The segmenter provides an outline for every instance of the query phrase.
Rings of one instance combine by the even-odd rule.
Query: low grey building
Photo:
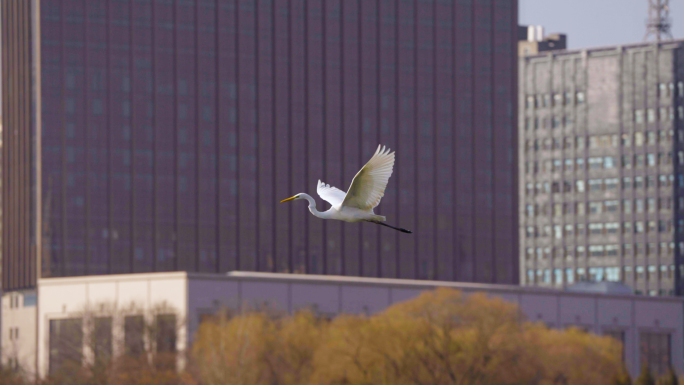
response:
[[[679,373],[684,372],[684,307],[684,299],[673,297],[650,298],[626,294],[564,291],[520,286],[412,280],[246,272],[234,272],[223,275],[180,272],[169,272],[39,279],[37,291],[38,301],[34,302],[34,293],[24,293],[29,297],[12,301],[9,295],[3,298],[3,335],[12,335],[15,350],[4,349],[3,362],[16,361],[26,370],[44,376],[61,364],[60,342],[63,332],[70,330],[83,338],[83,360],[92,357],[88,340],[84,309],[91,309],[90,317],[111,329],[110,353],[116,355],[128,348],[129,327],[144,316],[150,322],[176,323],[178,327],[165,329],[175,346],[167,348],[181,353],[189,347],[202,319],[224,308],[236,309],[267,304],[273,309],[291,312],[304,308],[312,308],[326,317],[341,314],[374,314],[396,303],[414,298],[424,291],[446,286],[467,293],[481,292],[516,304],[529,320],[542,322],[553,328],[577,327],[599,335],[609,335],[623,342],[625,363],[634,376],[645,361],[656,371],[661,372],[671,365]],[[184,366],[184,355],[178,354],[178,367]],[[20,357],[9,356],[13,351],[21,353]],[[162,311],[155,311],[160,303],[165,305]],[[11,296],[22,296],[18,291]],[[111,312],[112,306],[120,310]]]
[[[636,294],[667,295],[682,294],[683,253],[684,205],[683,188],[684,146],[684,40],[574,50],[552,51],[519,58],[519,121],[520,272],[522,284],[562,288],[580,281],[607,281],[622,282],[634,289]]]

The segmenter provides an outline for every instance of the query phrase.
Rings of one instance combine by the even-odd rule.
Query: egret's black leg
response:
[[[386,224],[382,222],[376,221],[366,221],[372,223],[373,223],[387,227],[391,228],[398,231],[411,234],[412,232],[412,231],[401,228],[396,227]]]

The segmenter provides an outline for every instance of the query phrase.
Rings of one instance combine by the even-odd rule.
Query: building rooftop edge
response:
[[[424,280],[385,278],[356,277],[323,275],[237,271],[232,271],[225,274],[188,272],[180,271],[178,272],[157,272],[65,277],[43,278],[38,279],[38,286],[48,286],[69,283],[104,282],[118,280],[132,281],[152,279],[156,280],[184,278],[202,280],[254,280],[265,279],[284,282],[330,284],[339,283],[347,283],[359,285],[398,285],[416,288],[427,288],[444,287],[464,290],[535,294],[544,295],[559,295],[577,297],[592,297],[647,300],[647,301],[676,302],[684,303],[684,297],[662,296],[647,296],[631,294],[573,291],[555,289],[499,284],[493,284]]]
[[[670,40],[666,40],[658,42],[642,42],[632,43],[590,47],[570,49],[564,49],[543,51],[537,54],[525,56],[520,56],[519,59],[530,59],[547,57],[550,55],[557,56],[579,54],[585,52],[589,53],[605,51],[613,51],[619,48],[632,48],[647,47],[657,45],[663,46],[672,45],[684,45],[684,39],[674,39]]]

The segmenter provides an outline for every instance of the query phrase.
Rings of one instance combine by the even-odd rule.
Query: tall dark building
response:
[[[215,272],[248,270],[518,283],[516,121],[517,1],[513,0],[250,0],[6,0],[2,2],[3,163],[3,288],[9,290],[34,287],[38,270],[44,277],[176,270]],[[314,194],[318,178],[345,190],[355,174],[380,143],[398,151],[395,170],[378,211],[392,223],[415,231],[409,236],[370,224],[348,224],[312,218],[303,204],[278,205],[279,200],[301,191]]]

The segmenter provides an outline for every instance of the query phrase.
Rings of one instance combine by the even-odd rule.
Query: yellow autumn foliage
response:
[[[193,365],[200,383],[209,385],[220,384],[330,384],[388,384],[396,385],[485,384],[607,384],[622,371],[621,348],[617,341],[572,329],[560,331],[525,321],[516,305],[480,294],[466,295],[452,289],[437,289],[406,302],[394,305],[382,313],[369,317],[344,315],[330,321],[317,318],[312,312],[302,311],[290,317],[275,318],[263,313],[254,313],[202,324],[196,337],[193,349]]]

